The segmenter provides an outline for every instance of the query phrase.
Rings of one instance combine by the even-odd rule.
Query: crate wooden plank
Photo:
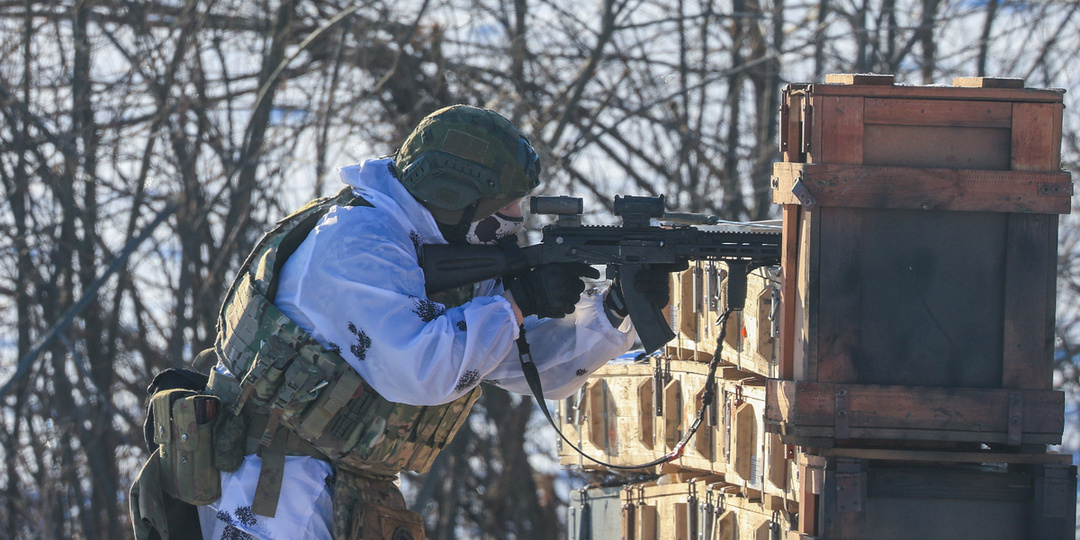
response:
[[[790,486],[790,481],[793,477],[790,473],[792,469],[788,464],[792,461],[788,458],[787,451],[787,446],[778,434],[770,433],[766,435],[767,444],[766,455],[768,462],[766,466],[766,480],[773,486],[781,491],[786,492]]]
[[[864,121],[868,124],[927,126],[1000,128],[1007,129],[1012,126],[1013,104],[1005,102],[983,101],[950,101],[946,102],[918,99],[890,98],[865,98]]]
[[[826,74],[825,83],[830,84],[863,85],[890,86],[895,83],[895,76],[891,74],[859,73],[842,73],[838,74]]]
[[[800,120],[800,113],[802,109],[804,94],[791,92],[790,88],[783,91],[782,103],[780,137],[780,149],[783,161],[800,161],[804,160],[802,149],[802,126]]]
[[[613,430],[609,428],[609,423],[617,418],[613,415],[609,417],[608,412],[609,393],[604,379],[596,379],[587,383],[585,387],[585,404],[588,439],[595,447],[602,449],[609,455],[613,450],[609,436]]]
[[[698,324],[699,320],[694,314],[694,307],[697,301],[694,295],[694,284],[695,277],[693,268],[689,268],[678,275],[680,295],[680,301],[679,332],[691,341],[698,341],[700,337]]]
[[[818,529],[820,500],[824,487],[824,479],[826,463],[825,459],[819,456],[800,454],[798,462],[800,482],[799,489],[799,499],[800,505],[797,532],[805,534],[814,535]]]
[[[953,77],[953,86],[958,87],[981,88],[1002,88],[1019,89],[1024,88],[1024,80],[1020,78],[992,77]]]
[[[663,389],[664,410],[663,425],[663,436],[667,449],[673,449],[682,436],[683,415],[682,406],[682,388],[680,379],[674,379],[667,383]]]
[[[821,163],[840,164],[861,164],[863,160],[863,112],[864,106],[862,97],[851,96],[840,97],[828,96],[814,101],[816,107],[814,113],[815,134],[820,131],[821,143],[817,153],[812,154],[812,161]]]
[[[657,506],[641,503],[635,511],[636,523],[636,532],[632,535],[627,535],[637,540],[656,540],[659,538],[657,528],[658,515]]]
[[[863,165],[992,170],[1009,170],[1010,133],[1008,129],[952,126],[920,126],[877,124],[867,124],[864,129],[865,138]]]
[[[818,286],[847,287],[856,290],[859,298],[856,310],[843,311],[854,304],[833,304],[831,298],[819,291],[818,325],[810,339],[818,346],[818,365],[828,361],[819,351],[835,335],[853,330],[845,319],[858,318],[858,348],[852,352],[857,376],[848,382],[867,384],[995,388],[1001,385],[1002,330],[1004,317],[1004,242],[1007,214],[900,211],[845,210],[823,209],[820,213],[821,230],[832,220],[849,220],[843,215],[855,212],[861,216],[862,237],[861,250],[851,253],[851,266],[835,264],[831,272],[819,271]],[[827,237],[823,232],[818,247],[822,264],[836,250],[842,250],[841,239]]]
[[[716,444],[717,429],[714,428],[719,425],[719,416],[717,412],[717,406],[714,395],[713,403],[703,413],[703,420],[692,440],[693,447],[697,454],[704,460],[711,463],[717,461]],[[695,418],[699,410],[704,407],[704,397],[706,390],[703,384],[692,400],[688,400],[687,418]]]
[[[978,464],[1046,464],[1067,466],[1072,464],[1073,456],[1069,454],[1023,453],[1013,453],[982,451],[935,451],[886,448],[831,448],[820,451],[823,457],[876,460],[900,462],[946,463],[953,464],[967,463]]]
[[[746,481],[752,481],[756,472],[755,461],[759,459],[758,440],[761,435],[758,431],[758,425],[753,404],[744,402],[734,408],[732,426],[732,438],[734,442],[732,466],[734,473]]]
[[[1053,376],[1054,332],[1056,285],[1056,259],[1045,255],[1056,253],[1058,220],[1056,215],[1036,214],[1032,215],[1010,214],[1005,249],[1004,337],[1003,350],[1002,386],[1006,388],[1051,388]]]
[[[573,398],[561,401],[558,422],[565,435],[591,457],[618,465],[634,465],[654,460],[658,452],[645,441],[655,444],[655,417],[653,403],[641,404],[641,386],[652,382],[653,368],[647,364],[620,364],[606,364],[595,373],[579,394],[580,402]],[[558,448],[561,465],[601,470],[601,466],[581,456],[566,444]],[[567,414],[576,410],[577,414]]]
[[[1061,136],[1060,132],[1062,103],[1024,103],[1013,103],[1011,138],[1011,169],[1019,171],[1058,171],[1060,167],[1060,154]]]
[[[846,424],[849,439],[896,439],[938,441],[963,441],[989,443],[1008,443],[1011,424],[1016,426],[1022,443],[1043,444],[1059,444],[1064,423],[1064,397],[1062,392],[1045,390],[1011,390],[838,384],[769,380],[766,386],[765,422],[771,431],[780,433],[789,444],[801,438],[820,438],[819,444],[835,437],[838,426]],[[1010,398],[1022,404],[1018,409],[1010,409]]]
[[[799,247],[798,258],[801,262],[798,267],[797,282],[795,329],[796,346],[794,348],[794,362],[793,379],[800,380],[816,375],[818,363],[818,341],[814,339],[818,334],[820,323],[818,315],[820,308],[819,286],[811,286],[820,283],[820,268],[817,262],[820,257],[821,236],[820,232],[821,212],[802,212],[799,226],[801,241]]]
[[[794,204],[784,204],[783,209],[783,244],[781,278],[781,312],[780,330],[779,379],[792,379],[794,375],[795,321],[798,302],[799,248],[801,244],[799,230],[801,208]]]
[[[824,107],[823,97],[819,95],[808,94],[803,101],[802,118],[803,129],[802,134],[802,148],[808,162],[819,161],[814,158],[822,155],[823,131],[823,122],[819,121],[820,116],[815,112]]]
[[[901,167],[849,166],[813,164],[775,163],[774,168],[773,202],[780,204],[802,204],[792,191],[798,181],[813,198],[815,207],[836,206],[875,209],[896,209],[981,212],[1046,213],[1068,214],[1071,209],[1071,175],[1066,172],[1004,171]]]
[[[817,84],[804,85],[805,94],[827,96],[860,96],[870,98],[899,98],[951,100],[1000,101],[1017,102],[1060,103],[1065,90],[1060,89],[1043,89],[1025,88],[1021,89],[1001,88],[979,88],[928,86],[904,86],[900,85],[888,86]]]
[[[819,327],[833,329],[827,338],[819,341],[816,371],[810,375],[812,379],[824,382],[840,382],[857,380],[855,356],[859,348],[861,319],[851,317],[851,313],[860,313],[861,287],[852,282],[853,275],[850,269],[858,266],[858,260],[863,249],[862,243],[864,230],[862,213],[848,209],[830,209],[830,219],[822,220],[820,229],[822,248],[829,256],[820,258],[819,296],[829,299],[830,308],[818,311]]]
[[[655,431],[656,418],[652,413],[655,407],[656,399],[655,381],[653,377],[646,377],[644,380],[638,383],[638,407],[637,411],[640,428],[638,435],[638,440],[645,449],[652,450],[655,448],[655,442],[656,438]]]

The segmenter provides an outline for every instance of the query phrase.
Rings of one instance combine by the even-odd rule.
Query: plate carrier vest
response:
[[[273,305],[280,268],[327,211],[335,205],[372,206],[346,188],[335,196],[316,199],[282,220],[259,241],[231,287],[219,315],[216,355],[236,378],[221,375],[215,368],[211,373],[209,392],[220,397],[237,420],[244,418],[247,454],[258,452],[264,460],[252,510],[272,517],[280,490],[280,471],[286,455],[308,455],[331,462],[337,472],[379,478],[391,477],[403,470],[427,472],[436,456],[460,428],[481,391],[479,387],[452,402],[435,406],[413,406],[388,401],[369,386],[337,351],[327,350]],[[458,291],[457,301],[468,300]]]

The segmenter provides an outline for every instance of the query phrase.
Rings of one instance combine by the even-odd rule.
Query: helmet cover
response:
[[[440,224],[455,225],[466,219],[478,220],[491,215],[513,201],[526,196],[539,184],[540,161],[528,140],[511,122],[492,110],[466,105],[454,105],[436,111],[424,118],[407,138],[395,156],[397,177],[411,194],[426,205]],[[466,217],[466,209],[475,204],[474,210]]]

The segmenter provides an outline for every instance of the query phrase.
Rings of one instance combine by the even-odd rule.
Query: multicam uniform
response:
[[[519,393],[529,393],[513,341],[519,336],[513,312],[497,281],[484,282],[474,289],[471,301],[458,305],[453,301],[436,302],[426,296],[418,256],[421,243],[446,243],[430,213],[392,176],[390,160],[383,159],[341,169],[341,178],[365,204],[332,206],[281,268],[274,304],[324,349],[339,354],[371,390],[387,402],[421,407],[408,410],[448,407],[444,415],[465,417],[482,380]],[[303,455],[286,456],[274,518],[251,511],[260,479],[261,456],[248,454],[235,472],[221,474],[221,498],[198,509],[205,538],[331,538],[334,530],[334,488],[343,478],[329,462]],[[606,361],[630,349],[635,337],[628,320],[614,329],[603,311],[601,294],[583,294],[574,313],[562,319],[525,319],[533,356],[550,399],[564,398],[584,383],[590,373]],[[376,504],[404,509],[404,504],[391,476],[403,469],[425,470],[438,448],[423,457],[392,455],[396,452],[418,452],[402,444],[382,459],[351,460],[347,481],[361,484],[359,491],[372,488]],[[236,384],[226,359],[215,368],[215,378]],[[218,350],[230,355],[228,344]]]

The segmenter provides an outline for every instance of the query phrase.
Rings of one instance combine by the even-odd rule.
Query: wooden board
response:
[[[1057,103],[1028,103],[1020,102],[1013,105],[1011,132],[1011,148],[1010,161],[1011,169],[1019,171],[1054,171],[1060,169],[1061,128],[1063,104]]]
[[[1020,89],[1024,88],[1024,80],[1020,78],[990,77],[953,77],[953,86],[960,87],[985,88],[1005,88]]]
[[[785,442],[824,448],[860,439],[876,440],[940,441],[1010,444],[1059,444],[1064,423],[1064,394],[1058,391],[1014,390],[837,384],[769,380],[766,386],[765,424],[768,430],[781,435]]]
[[[826,84],[868,85],[883,85],[887,86],[895,83],[895,76],[891,74],[858,73],[856,74],[827,74],[825,80]]]
[[[877,209],[908,209],[912,210],[1068,214],[1071,209],[1071,175],[1067,172],[992,171],[986,170],[901,167],[853,166],[825,164],[775,163],[773,173],[774,182],[773,203],[789,205],[803,204],[794,192],[797,182],[813,199],[815,207],[839,207]]]
[[[781,277],[781,304],[779,330],[779,379],[790,379],[794,378],[794,368],[796,325],[796,311],[799,304],[798,298],[799,270],[799,247],[802,243],[800,236],[801,210],[799,206],[786,203],[783,207],[783,243]]]
[[[814,105],[814,125],[820,127],[820,139],[813,144],[810,160],[816,162],[857,165],[863,163],[864,139],[864,99],[859,96],[814,96],[810,99]]]
[[[1033,89],[951,87],[933,86],[905,86],[899,85],[887,86],[822,84],[797,84],[792,86],[795,90],[815,95],[830,96],[854,96],[884,98],[903,98],[914,99],[992,101],[1050,103],[1061,103],[1065,91],[1061,89]]]
[[[918,99],[890,98],[865,98],[864,122],[868,124],[955,127],[1011,128],[1013,106],[1010,102],[966,100],[947,101]]]

